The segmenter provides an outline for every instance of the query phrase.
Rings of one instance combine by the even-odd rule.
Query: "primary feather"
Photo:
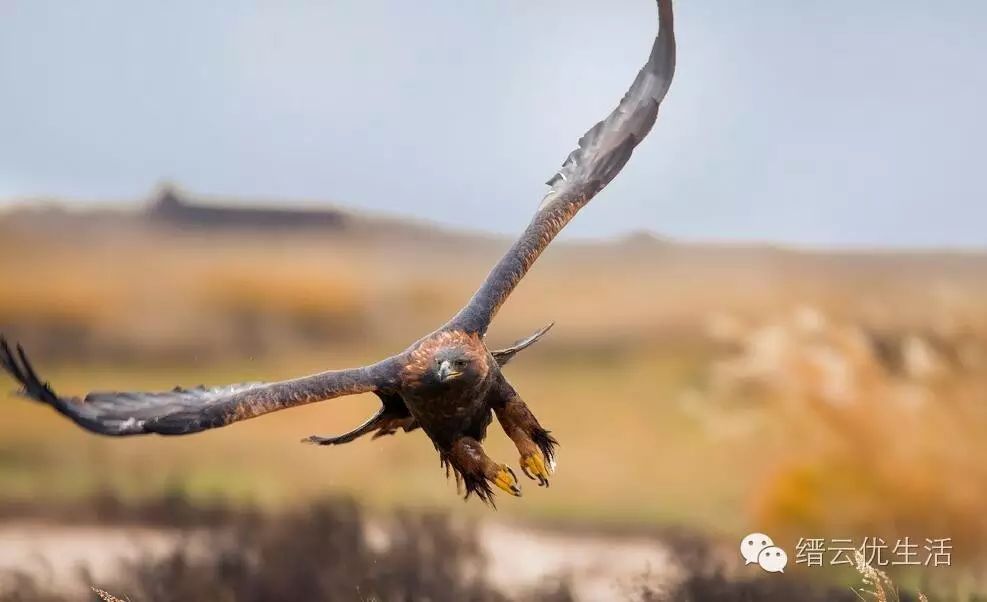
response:
[[[167,392],[92,392],[83,397],[59,397],[48,384],[39,378],[23,349],[18,345],[16,356],[6,341],[0,336],[0,365],[20,383],[22,394],[52,407],[86,429],[100,434],[120,436],[153,433],[168,435],[188,434],[229,424],[271,412],[344,395],[373,391],[377,388],[380,374],[385,369],[381,364],[349,370],[331,371],[291,380],[271,383],[242,383],[212,388],[198,387],[187,389],[179,387]]]

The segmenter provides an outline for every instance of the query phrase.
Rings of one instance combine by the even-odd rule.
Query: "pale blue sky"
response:
[[[41,196],[137,201],[162,179],[173,180],[195,193],[314,202],[321,200],[462,226],[515,234],[528,221],[553,173],[581,133],[612,108],[644,60],[654,34],[655,8],[648,0],[324,0],[267,2],[0,0],[0,199]],[[987,177],[984,163],[987,128],[982,110],[987,94],[987,3],[971,0],[934,3],[927,0],[678,0],[679,68],[655,130],[613,185],[576,218],[569,230],[580,236],[612,235],[640,228],[688,239],[761,240],[819,245],[914,245],[985,246],[987,240]]]

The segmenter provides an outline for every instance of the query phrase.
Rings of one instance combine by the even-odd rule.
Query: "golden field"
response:
[[[593,526],[683,526],[732,540],[750,531],[781,533],[790,550],[799,537],[953,537],[955,565],[979,566],[987,537],[987,473],[982,460],[987,454],[987,252],[825,252],[752,246],[674,243],[639,234],[622,240],[556,243],[545,253],[506,305],[488,335],[491,347],[508,343],[554,320],[556,329],[507,368],[507,375],[561,444],[559,470],[549,490],[527,485],[523,499],[499,499],[499,517]],[[509,241],[357,216],[341,230],[178,229],[146,221],[140,214],[71,214],[50,210],[18,212],[0,221],[0,329],[32,352],[37,369],[63,394],[275,379],[367,362],[396,351],[443,322],[466,300]],[[420,432],[324,449],[299,444],[303,436],[339,432],[361,421],[376,405],[373,396],[337,399],[186,438],[107,439],[82,432],[50,411],[3,393],[0,427],[0,492],[11,500],[75,499],[108,489],[136,499],[180,488],[196,499],[230,499],[278,507],[334,493],[349,494],[374,508],[427,507],[480,516],[491,512],[475,501],[464,505],[442,472],[432,446]],[[496,459],[516,464],[516,451],[494,424],[486,447]]]

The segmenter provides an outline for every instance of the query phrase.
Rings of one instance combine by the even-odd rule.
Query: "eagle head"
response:
[[[446,383],[455,380],[471,381],[482,376],[480,368],[469,350],[461,347],[448,347],[437,350],[432,365],[432,375],[437,382]]]
[[[486,381],[490,373],[492,359],[478,335],[465,333],[461,331],[440,331],[424,339],[411,349],[404,367],[402,379],[409,386],[468,388],[474,387]]]

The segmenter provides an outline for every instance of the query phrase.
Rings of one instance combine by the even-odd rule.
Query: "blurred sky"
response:
[[[646,0],[382,0],[253,2],[0,0],[0,198],[61,196],[84,200],[141,200],[160,180],[172,180],[194,193],[314,202],[327,200],[376,211],[406,214],[444,224],[515,233],[529,220],[552,174],[583,132],[612,108],[647,55],[655,29],[655,7]],[[679,67],[657,127],[613,185],[577,217],[569,231],[580,236],[610,235],[639,228],[690,239],[764,240],[827,245],[985,245],[987,238],[984,99],[987,94],[987,3],[971,0],[936,2],[913,0],[677,0]]]

